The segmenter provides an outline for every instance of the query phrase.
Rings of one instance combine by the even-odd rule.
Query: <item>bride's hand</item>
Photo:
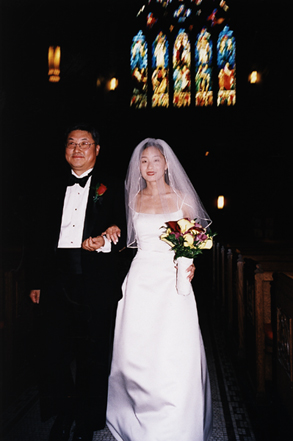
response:
[[[109,241],[115,243],[113,244],[117,244],[119,239],[121,235],[121,231],[119,227],[115,225],[112,226],[106,229],[106,231],[101,234],[102,236],[105,235]]]
[[[195,272],[195,268],[196,269],[194,264],[193,264],[189,266],[186,271],[189,273],[188,276],[188,280],[191,282],[194,277]]]

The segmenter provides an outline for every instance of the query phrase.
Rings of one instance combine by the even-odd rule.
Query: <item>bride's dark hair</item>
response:
[[[164,157],[166,160],[165,156],[164,151],[162,147],[159,143],[154,140],[155,141],[149,141],[145,143],[142,147],[140,152],[140,156],[142,155],[143,151],[150,147],[154,147],[157,148]]]

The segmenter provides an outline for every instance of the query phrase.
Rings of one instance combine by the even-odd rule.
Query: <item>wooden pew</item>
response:
[[[217,304],[221,306],[225,303],[225,270],[224,251],[224,247],[219,242],[215,242],[213,249],[213,289],[217,300]]]
[[[271,284],[274,272],[293,271],[293,254],[290,249],[285,253],[259,247],[241,246],[226,246],[217,242],[214,251],[214,283],[215,291],[230,330],[234,331],[232,336],[237,339],[238,349],[238,357],[246,362],[252,382],[255,386],[256,395],[260,400],[266,397],[266,381],[272,381],[272,356],[273,336],[271,320]]]
[[[242,255],[238,253],[237,261],[236,284],[237,309],[238,327],[238,355],[239,359],[245,359],[245,311],[244,288],[244,260]]]
[[[238,257],[237,268],[238,273],[237,282],[238,316],[239,348],[239,354],[247,359],[248,365],[252,380],[255,385],[256,391],[256,395],[259,399],[263,399],[266,395],[266,381],[272,381],[272,354],[273,336],[271,320],[271,284],[274,272],[293,271],[293,259],[285,259],[283,262],[280,256],[270,256],[241,256]]]
[[[228,246],[226,246],[218,242],[215,244],[213,262],[214,267],[213,272],[213,279],[214,291],[217,298],[217,306],[220,306],[223,313],[227,321],[228,328],[238,333],[237,304],[236,289],[237,267],[237,258],[238,254],[237,251]]]
[[[271,292],[272,296],[272,317],[273,331],[275,336],[273,352],[274,356],[273,371],[276,395],[277,399],[284,408],[293,422],[293,273],[274,273]]]

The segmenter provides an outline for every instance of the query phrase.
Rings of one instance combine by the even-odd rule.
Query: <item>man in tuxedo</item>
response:
[[[79,124],[69,129],[66,136],[65,158],[71,169],[70,173],[60,183],[50,185],[48,192],[43,195],[44,208],[41,219],[38,223],[37,246],[33,248],[34,259],[31,263],[31,286],[30,299],[41,308],[41,321],[42,357],[39,371],[41,412],[43,421],[57,414],[50,433],[49,441],[65,441],[69,439],[71,427],[75,419],[74,441],[91,441],[95,430],[99,430],[105,428],[108,379],[110,365],[114,324],[117,303],[121,295],[121,251],[125,233],[124,198],[123,186],[99,170],[97,158],[100,150],[99,135],[95,128],[85,124]]]

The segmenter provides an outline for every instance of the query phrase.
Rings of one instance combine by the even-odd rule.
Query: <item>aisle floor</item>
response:
[[[205,345],[211,385],[213,402],[213,433],[210,441],[256,441],[248,413],[237,377],[226,342],[225,333],[219,320],[213,321],[204,310],[199,313],[202,332]],[[5,434],[2,441],[47,441],[54,418],[42,424],[40,418],[37,391],[36,387],[30,387],[3,415]],[[104,430],[95,432],[93,441],[116,441],[106,427]],[[72,429],[71,438],[73,434]]]

